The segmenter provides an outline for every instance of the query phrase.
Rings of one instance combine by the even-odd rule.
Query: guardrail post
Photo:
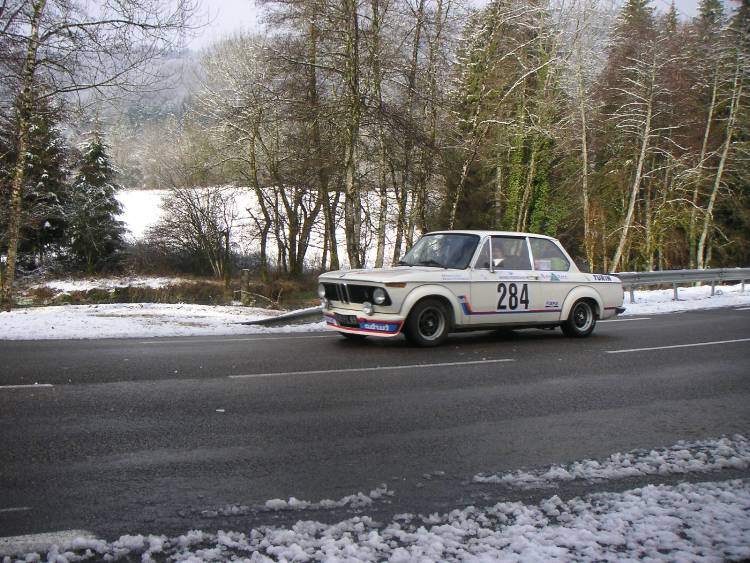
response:
[[[630,296],[630,301],[631,305],[635,301],[634,294],[634,286],[631,285],[629,290]]]
[[[711,296],[713,297],[715,294],[715,280],[712,280],[711,283]]]
[[[745,291],[745,279],[741,280],[741,293],[744,293]]]
[[[673,288],[674,296],[673,300],[677,301],[678,300],[678,290],[677,283],[673,283]]]

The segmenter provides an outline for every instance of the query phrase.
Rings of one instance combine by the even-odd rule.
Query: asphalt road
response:
[[[352,515],[348,509],[294,513],[269,513],[259,508],[270,498],[337,499],[384,484],[394,493],[364,512],[385,517],[402,512],[434,512],[531,493],[511,493],[470,482],[472,475],[564,462],[638,448],[668,446],[682,439],[712,438],[732,432],[750,433],[750,310],[726,309],[602,322],[591,339],[565,339],[559,331],[531,330],[505,334],[483,332],[453,335],[442,348],[425,350],[408,347],[402,338],[353,343],[331,333],[231,337],[18,342],[0,340],[0,537],[71,529],[87,530],[110,540],[126,533],[178,534],[191,529],[245,529],[254,525],[308,518],[330,521]],[[227,505],[246,505],[237,515],[220,514]],[[572,485],[558,494],[581,494],[583,485]],[[721,472],[714,479],[736,477],[738,472]],[[630,487],[641,483],[630,481],[612,486]]]

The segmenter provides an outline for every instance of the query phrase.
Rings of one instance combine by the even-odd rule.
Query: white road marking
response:
[[[8,508],[0,508],[0,513],[6,513],[19,512],[28,511],[32,510],[32,507],[12,507]]]
[[[46,554],[47,550],[53,545],[63,546],[80,537],[91,538],[95,537],[91,532],[84,530],[64,530],[64,531],[18,536],[0,537],[0,556],[24,555],[33,552],[41,552]]]
[[[651,318],[647,317],[636,317],[634,318],[623,318],[613,319],[598,321],[600,323],[623,322],[634,321],[647,320],[651,320]]]
[[[51,384],[34,384],[22,385],[6,385],[0,386],[0,390],[9,389],[19,389],[40,388],[51,388],[54,386]]]
[[[286,340],[301,339],[324,338],[330,338],[338,335],[334,334],[315,335],[295,336],[263,337],[253,338],[246,337],[242,338],[204,339],[199,338],[180,340],[160,340],[142,341],[138,343],[142,344],[158,345],[189,343],[203,343],[226,342],[246,342],[270,340]]]
[[[607,351],[608,354],[612,354],[634,352],[670,349],[693,347],[726,344],[744,342],[750,341],[749,337],[744,339],[739,339],[719,341],[703,342],[687,344],[683,344],[664,346],[617,350]]]
[[[276,372],[256,374],[233,375],[227,376],[233,379],[262,378],[279,376],[300,375],[308,375],[331,374],[361,372],[386,371],[410,369],[420,369],[461,366],[489,364],[511,362],[516,361],[512,359],[495,359],[491,360],[483,360],[463,362],[456,362],[424,364],[385,366],[354,368],[347,368],[327,370],[296,371],[290,372]]]

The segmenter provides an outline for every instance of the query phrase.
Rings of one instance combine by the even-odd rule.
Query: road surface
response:
[[[606,456],[612,453],[750,431],[750,310],[739,308],[619,319],[600,323],[591,339],[565,339],[559,330],[454,334],[440,349],[409,348],[402,338],[354,343],[332,333],[181,338],[56,341],[0,341],[0,536],[84,529],[109,540],[127,533],[179,534],[191,529],[244,529],[263,524],[286,524],[301,517],[334,522],[357,511],[350,508],[305,513],[271,512],[261,509],[268,499],[335,500],[385,484],[393,494],[364,511],[385,518],[401,512],[427,513],[543,493],[512,492],[470,482],[473,475]],[[557,491],[562,497],[589,492],[593,486],[570,484]],[[747,476],[741,471],[723,471],[711,475],[711,481]],[[609,487],[631,488],[646,482],[632,479]],[[227,515],[226,506],[243,506],[238,515]],[[647,482],[676,482],[672,479],[649,478]]]

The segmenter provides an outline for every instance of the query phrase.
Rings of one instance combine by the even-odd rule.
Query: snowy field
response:
[[[278,311],[237,306],[208,306],[204,305],[143,303],[139,304],[68,305],[19,309],[6,313],[0,313],[1,339],[11,340],[108,338],[131,337],[237,335],[276,332],[304,332],[326,330],[325,322],[319,322],[275,328],[246,326],[239,323],[277,315]],[[725,307],[750,306],[750,288],[742,294],[741,285],[716,287],[716,296],[710,297],[710,286],[684,288],[680,289],[680,300],[674,302],[672,290],[635,291],[636,302],[631,304],[627,295],[625,299],[626,315],[633,316]],[[90,289],[97,287],[112,287],[122,282],[113,281],[77,280],[73,281],[50,282],[44,285],[63,291]],[[130,280],[125,284],[154,286],[175,281],[167,278],[142,278],[138,280]]]
[[[318,510],[353,502],[365,509],[385,496],[399,494],[384,487],[337,501],[270,500],[257,510],[295,510],[301,518],[291,527],[266,527],[233,531],[190,530],[174,538],[161,535],[126,535],[109,542],[80,530],[51,545],[30,547],[39,538],[25,537],[0,539],[0,554],[4,554],[3,563],[47,561],[59,562],[128,560],[189,562],[214,561],[298,561],[480,562],[501,561],[526,562],[559,561],[739,561],[750,557],[750,478],[714,482],[708,474],[704,482],[646,486],[622,492],[602,492],[566,499],[553,494],[537,502],[502,502],[489,506],[472,506],[441,514],[395,514],[389,521],[377,522],[364,514],[332,524],[304,519],[305,511],[315,503]],[[737,435],[698,442],[682,442],[660,450],[614,454],[598,464],[611,470],[591,472],[588,476],[601,481],[629,475],[633,463],[650,465],[659,458],[665,458],[670,471],[683,474],[713,470],[722,467],[748,463],[747,437]],[[593,467],[591,459],[571,466]],[[581,470],[576,478],[587,478],[586,471]],[[528,475],[547,475],[542,469]]]

